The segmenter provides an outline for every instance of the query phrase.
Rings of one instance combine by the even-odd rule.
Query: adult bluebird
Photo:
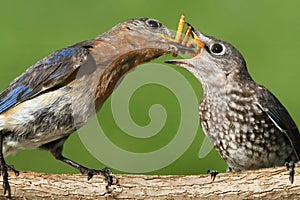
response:
[[[140,18],[126,21],[117,25],[110,30],[93,39],[87,40],[57,51],[44,58],[33,65],[11,83],[0,95],[0,163],[3,180],[4,193],[11,194],[7,170],[11,169],[18,173],[13,167],[6,164],[4,157],[20,149],[26,149],[39,148],[49,150],[54,157],[76,168],[83,174],[87,174],[89,179],[96,174],[103,174],[108,177],[109,170],[97,170],[87,168],[63,156],[62,152],[64,143],[71,133],[83,126],[92,118],[112,92],[116,85],[126,73],[138,65],[168,53],[177,51],[181,46],[173,42],[171,32],[161,23],[155,19],[145,18]]]
[[[293,182],[293,170],[294,166],[293,162],[299,161],[300,153],[300,135],[297,126],[285,108],[275,96],[267,89],[254,81],[247,70],[246,63],[243,57],[239,51],[227,42],[205,35],[198,31],[193,30],[193,34],[195,38],[203,42],[204,46],[198,55],[190,59],[167,61],[168,62],[184,67],[196,77],[202,85],[203,89],[203,97],[199,106],[200,119],[203,131],[210,140],[231,171],[236,171],[269,167],[278,166],[286,164],[290,170],[290,181]]]

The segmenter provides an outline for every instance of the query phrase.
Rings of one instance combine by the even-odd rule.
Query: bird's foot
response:
[[[80,169],[80,170],[82,174],[86,174],[88,176],[88,180],[89,180],[95,175],[97,175],[102,174],[105,178],[107,180],[107,184],[106,187],[107,191],[110,191],[110,186],[115,184],[117,183],[117,179],[113,176],[111,169],[110,169],[106,167],[100,170],[84,168]]]
[[[13,171],[15,174],[15,176],[19,176],[20,172],[19,171],[15,169],[14,165],[6,165],[7,169]]]
[[[15,174],[17,176],[19,175],[19,171],[15,169],[13,165],[8,165],[5,163],[1,165],[1,174],[3,178],[3,181],[4,195],[8,194],[7,195],[10,199],[11,195],[11,190],[10,185],[8,179],[8,175],[7,171],[10,170],[12,170]]]
[[[208,170],[207,173],[211,175],[212,183],[214,181],[218,173],[218,171],[216,170]]]
[[[289,180],[291,183],[292,185],[294,181],[294,176],[295,172],[294,167],[295,169],[295,163],[292,161],[288,162],[285,162],[285,167],[286,165],[287,170],[289,170]]]

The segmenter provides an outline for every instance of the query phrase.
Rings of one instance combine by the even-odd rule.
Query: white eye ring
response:
[[[214,43],[212,44],[211,44],[209,48],[211,53],[215,54],[213,55],[219,55],[217,56],[221,55],[224,55],[226,51],[226,46],[225,48],[224,44],[220,43]]]

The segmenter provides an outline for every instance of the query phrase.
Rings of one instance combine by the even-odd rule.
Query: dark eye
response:
[[[161,26],[162,25],[158,22],[153,20],[149,20],[148,23],[150,27],[157,28]]]
[[[220,43],[215,43],[210,46],[210,50],[213,54],[218,55],[223,55],[225,54],[225,50],[226,50],[224,45]]]

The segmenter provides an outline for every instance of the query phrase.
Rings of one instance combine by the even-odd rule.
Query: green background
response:
[[[97,0],[89,1],[54,0],[48,1],[31,0],[23,1],[10,0],[0,2],[0,53],[1,57],[0,70],[0,89],[3,90],[12,80],[37,61],[56,50],[96,36],[108,30],[118,23],[130,18],[145,17],[150,17],[158,19],[171,29],[175,30],[181,13],[185,14],[187,20],[195,27],[205,33],[230,42],[236,46],[243,54],[248,64],[248,68],[254,79],[268,88],[276,95],[287,108],[298,125],[300,121],[300,110],[299,106],[300,98],[299,88],[300,82],[299,76],[300,72],[299,62],[300,44],[299,8],[300,2],[295,0],[285,2],[277,0],[271,1],[254,0],[250,1],[231,0],[189,1],[136,0],[132,1],[101,1]],[[175,162],[161,170],[150,172],[154,174],[193,174],[206,173],[207,169],[225,170],[226,166],[214,150],[203,159],[198,159],[198,153],[204,137],[203,133],[199,127],[197,135],[189,149]],[[149,121],[147,109],[158,97],[167,110],[170,121],[178,121],[179,115],[175,97],[165,88],[154,85],[148,85],[136,92],[130,106],[130,111],[137,124],[146,125]],[[7,157],[7,163],[15,165],[16,169],[52,173],[78,173],[76,170],[54,159],[49,152],[37,150],[20,150],[16,155]],[[76,132],[68,140],[65,145],[64,155],[86,166],[93,168],[100,168],[104,166],[90,154],[82,144]],[[141,153],[139,141],[131,141],[122,137],[122,131],[116,126],[111,114],[110,103],[108,100],[97,116],[102,126],[107,129],[116,143],[121,146],[130,146],[130,150],[135,151],[135,145]],[[202,93],[201,87],[197,80],[188,72],[170,65],[189,79],[200,101]],[[174,128],[178,126],[168,121],[161,134],[169,138],[175,133]],[[165,140],[145,144],[144,151],[163,146]],[[160,63],[173,57],[169,56],[154,61]],[[119,137],[113,135],[119,133]],[[117,174],[121,172],[114,170]]]

